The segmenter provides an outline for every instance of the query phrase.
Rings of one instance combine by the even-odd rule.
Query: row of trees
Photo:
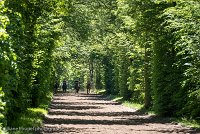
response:
[[[128,66],[133,73],[129,78],[133,84],[133,88],[128,89],[135,92],[131,93],[138,98],[136,91],[138,89],[140,94],[144,93],[143,102],[146,108],[152,107],[159,114],[169,116],[174,115],[185,116],[195,118],[199,117],[200,110],[198,106],[200,102],[199,99],[199,73],[199,27],[198,21],[199,19],[199,11],[200,3],[197,1],[183,1],[134,1],[136,2],[128,1],[123,1],[121,5],[130,5],[128,9],[124,9],[129,13],[122,16],[131,18],[134,24],[132,31],[135,35],[133,36],[134,40],[132,52],[130,57],[134,66]],[[128,23],[125,20],[124,23]]]
[[[18,118],[30,107],[38,107],[46,98],[49,94],[52,89],[52,85],[54,84],[55,72],[55,65],[54,58],[53,54],[55,49],[60,44],[56,41],[60,39],[61,31],[61,22],[60,16],[64,15],[66,11],[65,6],[68,6],[63,1],[59,1],[53,0],[49,2],[48,0],[35,0],[31,1],[25,0],[1,0],[0,3],[0,72],[0,79],[1,103],[0,101],[1,109],[1,122],[3,122],[3,125],[13,126],[14,121]]]
[[[107,39],[105,45],[106,43],[107,52],[106,57],[108,61],[104,65],[105,73],[104,77],[110,81],[105,81],[105,86],[108,93],[118,93],[124,97],[124,99],[131,99],[143,103],[145,108],[153,108],[158,114],[166,116],[186,116],[191,118],[195,118],[199,117],[200,110],[198,106],[200,102],[199,86],[200,82],[198,78],[200,76],[199,63],[199,44],[199,12],[200,2],[194,0],[188,1],[184,0],[178,1],[158,1],[160,0],[154,1],[147,0],[143,1],[119,0],[113,4],[110,14],[108,22],[111,22],[108,28],[113,27],[112,32],[108,32],[103,39]],[[109,68],[110,72],[106,69]]]
[[[200,4],[199,0],[134,0],[67,0],[35,0],[31,1],[25,0],[0,0],[0,100],[1,122],[5,125],[13,126],[13,119],[15,119],[29,107],[38,107],[45,98],[52,90],[53,85],[56,80],[68,79],[70,82],[79,77],[82,84],[89,80],[92,82],[94,88],[99,89],[106,89],[107,94],[119,94],[126,100],[132,100],[144,104],[144,108],[153,108],[158,114],[168,116],[174,115],[185,116],[191,118],[198,118],[200,111],[199,105],[200,101],[199,77],[200,75],[200,64],[199,60],[200,56],[199,32],[200,26],[199,22]]]

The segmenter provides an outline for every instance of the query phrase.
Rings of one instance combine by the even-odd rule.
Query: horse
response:
[[[78,93],[80,88],[80,84],[78,80],[76,80],[74,86],[76,93]]]
[[[91,93],[90,92],[91,86],[91,84],[89,80],[87,83],[86,89],[87,87],[87,94]]]

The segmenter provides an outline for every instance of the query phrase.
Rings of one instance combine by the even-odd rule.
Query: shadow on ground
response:
[[[57,133],[61,132],[66,133],[81,133],[83,132],[85,128],[67,127],[61,127],[59,126],[66,125],[64,126],[71,125],[124,125],[128,126],[129,125],[142,125],[147,126],[150,124],[171,124],[171,120],[167,118],[163,118],[155,116],[149,116],[140,111],[126,112],[125,111],[119,112],[107,112],[103,110],[105,106],[107,107],[120,105],[119,103],[110,101],[107,101],[107,99],[99,95],[92,94],[92,95],[81,94],[77,95],[72,94],[68,94],[65,96],[62,95],[62,93],[59,93],[54,96],[54,100],[52,101],[48,115],[48,116],[45,117],[44,121],[44,125],[47,124],[49,125],[43,129],[44,130],[39,133]],[[145,131],[149,131],[163,133],[197,133],[197,130],[185,128],[186,129],[180,129],[176,128],[178,129],[169,130],[165,129],[159,130],[160,129],[152,130],[143,130]],[[75,100],[69,100],[69,96],[73,96],[77,99]],[[67,116],[69,118],[63,118]],[[52,117],[56,117],[57,118],[52,118]],[[137,131],[139,130],[135,130],[133,131]],[[97,117],[99,118],[94,118]]]

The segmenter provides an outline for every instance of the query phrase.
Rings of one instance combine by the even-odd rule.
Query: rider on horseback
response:
[[[78,93],[80,88],[80,84],[79,80],[75,80],[74,87],[74,88],[76,92],[77,93]]]

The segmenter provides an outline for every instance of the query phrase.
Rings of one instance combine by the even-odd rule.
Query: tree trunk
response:
[[[151,82],[150,75],[151,69],[149,63],[150,65],[150,60],[149,55],[150,57],[150,51],[148,51],[149,46],[146,46],[149,44],[145,44],[145,48],[144,59],[145,63],[144,68],[144,89],[145,93],[144,102],[144,106],[147,110],[151,105],[151,92],[150,94],[151,90]]]

